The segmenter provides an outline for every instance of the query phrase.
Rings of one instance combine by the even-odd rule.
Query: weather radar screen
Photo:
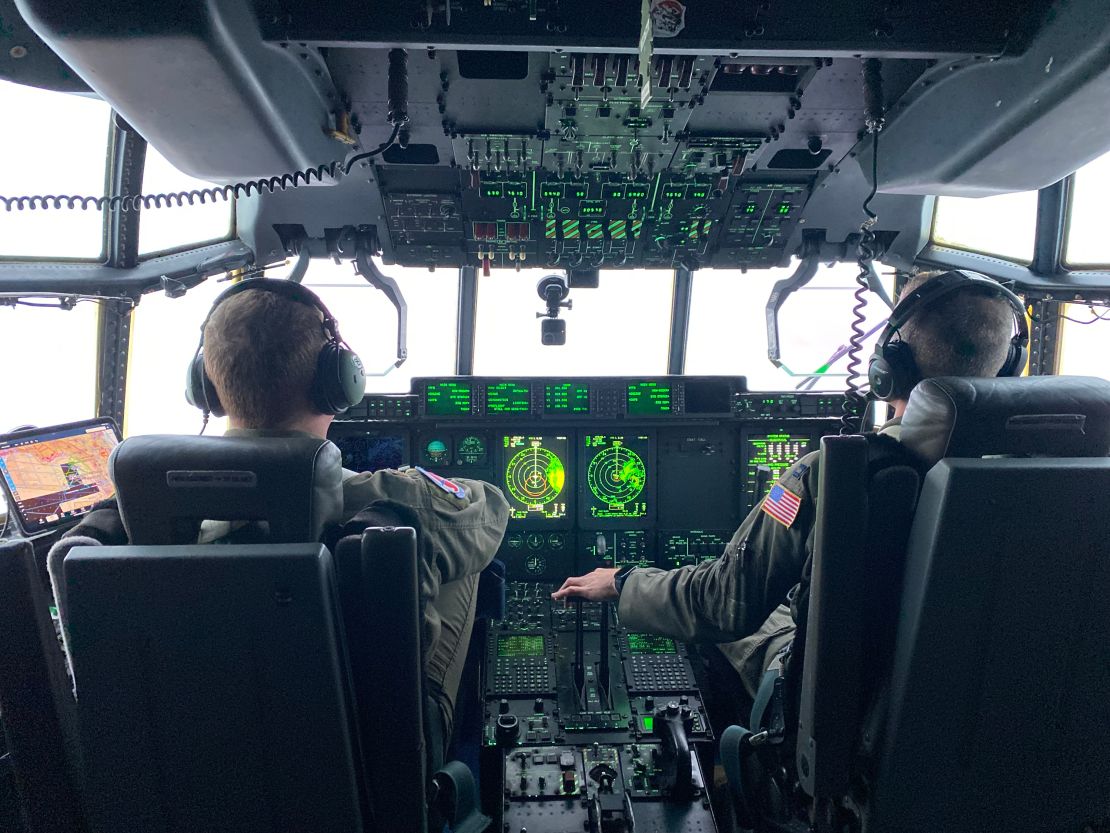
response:
[[[648,436],[586,435],[584,439],[585,453],[584,463],[588,490],[588,518],[593,519],[641,519],[648,515],[648,505],[645,493],[648,477],[647,466],[650,444]]]
[[[566,461],[569,443],[565,436],[517,436],[504,436],[505,463],[505,486],[509,498],[512,520],[559,520],[567,515],[566,491],[567,481]]]

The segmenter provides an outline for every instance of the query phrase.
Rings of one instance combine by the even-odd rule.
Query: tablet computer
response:
[[[109,475],[109,456],[120,441],[120,433],[113,420],[105,417],[63,425],[29,429],[0,436],[0,486],[7,501],[9,514],[27,535],[37,534],[68,525],[103,501],[112,498],[116,494]]]

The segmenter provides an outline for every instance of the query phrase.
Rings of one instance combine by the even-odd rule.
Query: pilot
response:
[[[429,734],[433,744],[442,748],[430,750],[435,762],[444,752],[452,733],[454,707],[474,619],[479,573],[490,563],[501,542],[509,515],[509,506],[499,489],[485,482],[458,478],[448,480],[414,469],[359,473],[343,470],[344,521],[366,508],[388,508],[416,527],[420,561],[420,599],[425,609],[424,630],[426,692],[440,713],[432,716]],[[310,395],[321,351],[328,339],[324,326],[323,305],[310,291],[298,285],[296,293],[246,289],[217,302],[203,329],[203,365],[229,420],[228,436],[311,436],[325,439],[334,416],[320,412]],[[388,634],[368,634],[366,638],[388,638]]]
[[[749,514],[718,559],[670,571],[653,568],[599,568],[588,574],[570,578],[553,594],[553,599],[617,600],[622,626],[690,642],[714,643],[739,675],[750,699],[754,697],[766,663],[793,638],[794,623],[807,608],[818,480],[819,451],[803,456],[780,477],[768,496]],[[904,385],[905,397],[916,381],[935,376],[994,376],[1006,364],[1013,339],[1015,311],[999,291],[964,280],[968,283],[916,311],[899,329],[896,337],[910,349],[917,376]],[[897,440],[907,398],[890,398],[894,416],[878,433]],[[902,292],[903,300],[927,282],[952,272],[915,275]]]

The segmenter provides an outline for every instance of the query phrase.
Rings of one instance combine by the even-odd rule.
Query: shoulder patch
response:
[[[792,525],[801,506],[801,498],[781,485],[776,483],[762,503],[762,510],[782,525],[788,528]]]
[[[809,470],[810,465],[798,462],[793,466],[790,473],[792,478],[801,481]]]
[[[440,489],[457,498],[464,499],[467,497],[467,492],[465,487],[451,480],[431,472],[416,465],[415,470],[425,477]]]

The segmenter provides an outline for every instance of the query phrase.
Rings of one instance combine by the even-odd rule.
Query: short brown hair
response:
[[[997,375],[1005,362],[1014,330],[1014,316],[1010,304],[996,292],[984,287],[969,286],[960,289],[918,312],[900,328],[899,336],[909,347],[922,379],[940,376],[988,377]],[[903,289],[901,297],[905,297],[925,283],[943,273],[932,272],[915,275]]]
[[[235,294],[215,307],[204,330],[204,361],[207,372],[226,411],[248,428],[278,428],[301,415],[314,412],[310,393],[320,351],[326,341],[321,313],[308,305],[272,292],[254,289]]]

